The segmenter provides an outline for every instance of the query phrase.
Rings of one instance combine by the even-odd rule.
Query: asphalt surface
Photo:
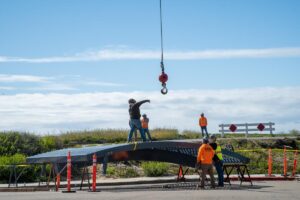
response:
[[[284,200],[286,199],[291,200],[295,199],[300,200],[300,181],[278,181],[276,182],[254,182],[254,186],[250,186],[246,184],[242,186],[236,185],[229,186],[227,184],[225,188],[212,189],[208,188],[204,189],[197,189],[194,184],[188,185],[174,185],[170,184],[166,185],[150,185],[147,187],[142,187],[138,185],[135,187],[122,187],[118,189],[117,187],[111,188],[102,188],[102,192],[96,192],[78,191],[75,193],[49,192],[4,192],[0,193],[0,200],[92,200],[96,199],[115,200],[119,199],[126,200],[136,200],[141,199],[146,200],[159,199],[184,200],[182,199],[195,200],[208,198],[209,200],[213,199],[230,200],[235,199],[242,200],[240,199],[251,200],[272,200],[277,199]]]

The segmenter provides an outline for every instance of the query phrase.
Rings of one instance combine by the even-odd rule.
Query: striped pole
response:
[[[298,150],[296,150],[294,154],[294,162],[292,176],[294,177],[296,174],[297,166],[297,162]]]
[[[92,185],[92,191],[95,192],[96,192],[96,185],[97,171],[97,157],[95,153],[93,156],[93,171],[92,182],[93,180]]]
[[[287,177],[287,159],[286,150],[286,146],[284,146],[284,152],[283,167],[283,173],[284,177]]]
[[[71,155],[70,150],[67,155],[67,191],[70,192],[71,192]]]
[[[270,147],[269,151],[268,162],[268,175],[271,176],[272,174],[272,150]]]

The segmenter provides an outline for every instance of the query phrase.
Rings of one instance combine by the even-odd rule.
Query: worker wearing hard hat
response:
[[[200,166],[200,167],[202,171],[201,176],[201,180],[200,187],[203,188],[204,188],[205,184],[206,174],[209,174],[212,188],[215,188],[215,185],[213,171],[213,167],[212,162],[213,164],[213,158],[215,153],[213,149],[208,143],[209,142],[207,137],[204,137],[203,139],[203,143],[200,147],[198,151],[197,160],[197,165]]]
[[[206,133],[206,137],[210,137],[208,135],[207,126],[208,124],[207,119],[204,115],[204,113],[202,113],[199,119],[199,125],[201,129],[202,137],[204,137],[204,132]]]
[[[152,140],[149,130],[149,119],[146,114],[143,114],[141,120],[142,127],[144,131],[146,137],[147,136],[148,136],[148,140],[151,141],[152,141]]]
[[[220,187],[224,187],[224,180],[223,163],[223,158],[221,146],[216,142],[217,140],[217,138],[213,133],[210,137],[209,142],[210,146],[214,149],[215,153],[215,154],[213,158],[213,163],[216,169],[218,176],[218,186]]]

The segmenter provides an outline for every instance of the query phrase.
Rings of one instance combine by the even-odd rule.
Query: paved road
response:
[[[113,190],[105,190],[101,192],[94,193],[82,191],[77,191],[77,193],[68,194],[59,192],[30,192],[0,193],[0,200],[100,200],[98,199],[113,200],[121,199],[124,200],[136,200],[140,199],[147,200],[159,199],[182,200],[188,199],[189,200],[196,200],[208,198],[210,200],[212,199],[229,200],[235,199],[240,200],[242,199],[247,200],[291,200],[300,198],[300,181],[286,181],[284,182],[256,182],[254,187],[246,186],[240,187],[236,185],[231,187],[228,186],[224,189],[219,189],[213,190],[207,189],[203,190],[189,189],[170,189],[166,190],[164,189],[144,190],[146,189],[138,190],[129,189]]]

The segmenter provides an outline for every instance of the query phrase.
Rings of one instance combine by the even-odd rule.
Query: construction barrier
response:
[[[267,171],[268,176],[272,176],[273,168],[273,158],[272,154],[275,152],[280,153],[278,152],[283,153],[283,158],[282,163],[283,169],[282,174],[286,179],[288,175],[288,158],[287,153],[290,152],[294,152],[293,161],[293,166],[291,176],[294,177],[297,173],[297,166],[298,154],[298,150],[287,149],[287,148],[285,145],[283,149],[273,149],[269,148],[268,151],[268,160],[267,158],[268,166],[268,173]],[[267,150],[265,149],[254,149],[250,150],[236,150],[236,152],[264,152]]]

